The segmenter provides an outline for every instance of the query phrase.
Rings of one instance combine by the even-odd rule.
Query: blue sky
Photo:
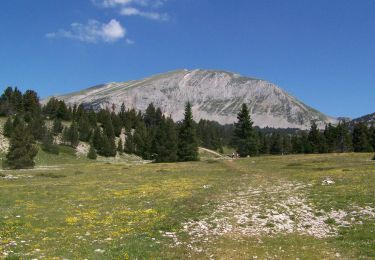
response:
[[[158,73],[185,68],[221,69],[236,72],[246,76],[266,79],[278,85],[307,104],[329,115],[355,117],[375,111],[375,0],[288,0],[284,1],[278,0],[128,0],[1,0],[0,5],[0,88],[10,85],[23,89],[35,89],[43,96],[65,93],[107,82],[137,79]]]

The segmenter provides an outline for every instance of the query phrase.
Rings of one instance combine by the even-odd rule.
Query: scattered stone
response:
[[[331,178],[328,177],[322,181],[322,185],[331,185],[335,184],[335,180],[334,182]]]

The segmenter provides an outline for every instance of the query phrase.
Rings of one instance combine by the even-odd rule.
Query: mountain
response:
[[[91,107],[95,109],[110,107],[114,104],[118,110],[123,101],[128,109],[132,107],[144,111],[151,102],[157,107],[161,108],[166,115],[171,115],[174,120],[180,120],[183,116],[185,102],[191,101],[195,120],[204,119],[216,121],[222,124],[230,124],[236,121],[236,116],[244,102],[249,106],[254,124],[261,127],[296,128],[308,128],[311,120],[316,120],[320,127],[329,122],[335,122],[336,120],[304,104],[275,85],[264,80],[246,77],[231,72],[211,70],[179,70],[142,79],[125,82],[115,82],[96,86],[77,92],[55,97],[71,104],[83,104],[87,107]]]
[[[375,113],[371,113],[373,114],[368,114],[358,118],[352,120],[351,123],[354,124],[361,122],[367,124],[369,127],[371,124],[375,124]]]

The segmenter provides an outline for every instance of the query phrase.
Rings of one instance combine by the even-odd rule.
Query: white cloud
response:
[[[103,6],[104,7],[111,7],[122,6],[136,5],[146,7],[157,8],[162,6],[168,0],[92,0],[94,4]]]
[[[164,13],[152,12],[148,12],[142,11],[136,8],[132,7],[125,7],[119,12],[123,15],[128,16],[138,16],[154,20],[166,21],[169,19],[168,14]]]
[[[113,19],[107,23],[101,23],[95,20],[89,20],[87,24],[76,23],[72,23],[70,30],[60,30],[56,32],[46,34],[46,37],[51,38],[55,38],[60,37],[67,38],[89,43],[96,43],[101,41],[110,43],[118,40],[125,37],[126,33],[126,30],[117,20]]]
[[[107,8],[113,8],[118,10],[120,14],[127,16],[137,16],[153,20],[164,21],[170,20],[167,13],[156,12],[155,9],[161,7],[165,4],[167,0],[92,0],[95,5]]]

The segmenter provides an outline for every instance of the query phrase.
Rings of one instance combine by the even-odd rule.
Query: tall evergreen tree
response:
[[[134,147],[134,153],[139,156],[140,156],[145,159],[151,159],[151,155],[150,152],[151,148],[148,143],[148,140],[147,129],[143,121],[140,121],[134,131],[133,137]]]
[[[19,123],[15,128],[10,140],[10,146],[3,167],[8,168],[14,169],[31,168],[34,166],[34,158],[37,154],[38,150],[34,144],[34,140],[32,135],[28,127],[23,123]]]
[[[349,126],[348,122],[344,121],[340,121],[336,128],[337,138],[337,151],[342,152],[349,152],[353,150],[352,137],[349,130]]]
[[[168,118],[163,120],[157,127],[154,140],[153,141],[153,149],[155,152],[155,162],[172,162],[177,161],[177,135],[174,123],[172,119]]]
[[[233,139],[233,143],[237,151],[241,157],[251,155],[253,156],[258,154],[258,144],[257,135],[253,127],[253,123],[251,120],[248,108],[246,104],[243,104],[241,110],[238,114],[237,119],[239,120],[235,124],[234,134]]]
[[[117,145],[117,152],[121,155],[122,155],[124,150],[123,143],[121,138],[120,137]]]
[[[75,148],[78,146],[79,142],[79,138],[78,127],[76,123],[77,122],[73,122],[70,126],[68,130],[67,136],[68,134],[68,139],[69,145]]]
[[[89,151],[87,155],[88,158],[92,160],[96,160],[97,158],[97,153],[94,146],[92,142],[90,142],[90,146]]]
[[[372,147],[369,142],[369,135],[367,127],[364,123],[358,122],[360,123],[355,124],[354,127],[353,132],[353,136],[352,141],[353,139],[353,144],[354,152],[370,152],[372,151]]]
[[[55,144],[52,132],[51,132],[47,130],[42,140],[42,150],[48,153],[55,154],[59,154],[59,149],[58,145]]]
[[[84,141],[82,142],[87,142],[90,140],[91,134],[91,125],[88,118],[86,114],[83,114],[80,118],[78,122],[79,140]]]
[[[9,138],[10,137],[11,137],[13,130],[13,123],[11,117],[8,117],[4,125],[3,130],[3,134],[4,136]]]
[[[198,153],[198,140],[196,134],[195,124],[193,120],[193,117],[192,113],[191,104],[188,102],[185,107],[184,118],[179,128],[178,139],[178,149],[177,153],[179,161],[195,161],[199,160]]]
[[[279,154],[283,154],[283,139],[280,133],[278,132],[272,134],[270,143],[271,143],[270,153],[275,155]]]
[[[133,136],[131,132],[132,131],[127,129],[125,135],[126,135],[124,148],[124,152],[128,154],[133,154],[135,152]]]
[[[96,126],[94,129],[92,139],[92,143],[95,149],[98,150],[99,150],[102,145],[101,140],[102,142],[101,135],[102,135],[101,130],[99,126]]]
[[[57,135],[61,133],[63,129],[63,126],[61,120],[59,118],[55,118],[53,121],[53,124],[52,129],[53,135],[57,136]]]
[[[372,125],[369,130],[370,139],[370,143],[372,147],[372,148],[375,152],[375,126],[373,125]]]
[[[319,151],[319,130],[317,126],[315,121],[311,121],[311,125],[310,130],[308,136],[308,140],[310,144],[311,148],[311,152],[314,153],[318,153]]]

